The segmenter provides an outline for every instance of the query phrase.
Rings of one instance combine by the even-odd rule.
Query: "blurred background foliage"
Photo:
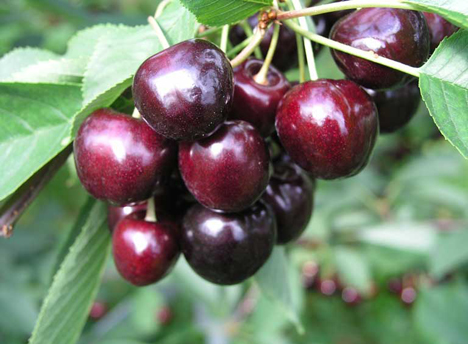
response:
[[[254,283],[226,288],[216,287],[198,278],[181,259],[173,274],[154,287],[136,288],[126,283],[118,276],[110,259],[103,283],[80,342],[84,344],[193,343],[236,343],[393,344],[468,344],[468,288],[466,276],[468,257],[468,162],[440,135],[423,105],[410,125],[396,134],[380,137],[370,166],[357,177],[335,182],[318,182],[314,215],[306,233],[298,243],[287,248],[292,268],[293,303],[299,310],[304,333],[300,334],[290,322],[284,309],[261,294]],[[34,325],[43,298],[52,280],[64,242],[87,197],[76,176],[71,159],[36,200],[18,224],[12,238],[0,240],[0,343],[17,344],[26,343]],[[0,56],[18,46],[38,46],[60,53],[65,51],[67,41],[77,30],[99,23],[144,24],[148,15],[154,11],[159,0],[1,0],[0,5]],[[320,77],[340,78],[340,74],[334,66],[328,51],[324,49],[317,58]],[[297,70],[287,73],[291,81],[298,77]]]

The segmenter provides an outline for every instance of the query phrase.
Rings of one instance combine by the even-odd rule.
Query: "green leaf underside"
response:
[[[417,6],[421,11],[432,12],[440,15],[459,27],[467,29],[468,27],[468,1],[464,0],[404,0],[401,2]]]
[[[466,158],[468,158],[468,57],[466,53],[468,48],[468,32],[462,30],[443,41],[427,63],[421,69],[421,73],[419,84],[421,91],[422,97],[428,108],[430,113],[441,132],[460,152]]]
[[[56,155],[69,143],[68,137],[74,115],[81,107],[81,94],[79,86],[42,84],[0,83],[0,149],[2,153],[0,157],[0,199],[3,199],[15,191],[19,186]]]
[[[39,62],[46,61],[57,58],[58,56],[51,52],[44,50],[36,48],[19,48],[14,50],[3,56],[0,60],[0,80],[5,80],[9,78],[14,74],[29,66],[33,65]]]
[[[264,8],[272,5],[272,0],[216,0],[212,1],[200,0],[181,0],[182,4],[190,10],[197,18],[200,23],[211,26],[220,26],[234,23],[246,18]]]
[[[56,275],[42,306],[39,317],[29,343],[34,344],[74,344],[78,339],[85,323],[91,306],[99,287],[100,281],[110,250],[110,233],[104,226],[106,215],[106,205],[97,201],[90,211],[88,219],[83,227],[82,231],[74,243]]]
[[[272,254],[267,262],[256,274],[255,279],[261,290],[267,297],[278,304],[284,310],[291,322],[295,325],[298,332],[302,333],[304,330],[298,315],[297,309],[294,304],[294,299],[290,277],[289,268],[289,263],[283,247],[275,247]]]

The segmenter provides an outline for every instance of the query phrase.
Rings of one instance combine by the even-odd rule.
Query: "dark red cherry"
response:
[[[139,68],[134,78],[133,89],[135,104],[143,119],[160,134],[171,139],[182,140],[195,140],[209,135],[213,132],[223,123],[230,111],[233,95],[233,76],[231,64],[223,52],[213,44],[206,40],[192,39],[175,45],[147,59]]]
[[[367,164],[373,149],[378,133],[378,119],[376,107],[368,94],[354,82],[347,80],[334,80],[322,79],[317,81],[310,81],[297,86],[287,93],[279,105],[276,118],[276,129],[281,142],[286,151],[294,161],[316,178],[333,179],[352,176],[361,171]]]
[[[127,217],[119,222],[113,233],[112,240],[114,261],[118,271],[127,281],[135,285],[140,286],[148,285],[157,282],[167,275],[174,265],[180,253],[177,237],[178,229],[176,224],[169,221],[153,222],[149,222],[131,217]]]
[[[276,226],[272,210],[259,202],[252,207],[240,213],[230,214],[225,214],[214,212],[200,205],[193,206],[184,217],[181,240],[182,250],[187,261],[195,272],[207,280],[216,284],[227,285],[237,284],[254,275],[270,256],[276,239]]]
[[[79,178],[86,190],[93,196],[98,199],[106,200],[113,204],[122,205],[142,201],[149,198],[156,183],[171,171],[176,164],[177,148],[176,143],[165,138],[158,134],[142,121],[123,114],[117,113],[109,109],[102,109],[96,111],[87,118],[80,127],[74,143],[75,162]]]
[[[265,85],[257,83],[253,78],[260,70],[264,62],[257,59],[250,59],[234,69],[235,89],[233,107],[230,117],[232,119],[238,119],[246,121],[250,123],[259,130],[260,134],[265,137],[271,135],[274,131],[274,127],[276,111],[278,104],[283,96],[289,89],[290,85],[282,73],[272,66],[270,66],[267,77],[267,82]]]
[[[268,184],[269,178],[269,154],[267,146],[260,134],[251,124],[243,121],[228,121],[210,137],[193,143],[182,142],[179,147],[179,166],[182,177],[188,189],[200,203],[209,208],[229,212],[237,212],[245,209],[258,200]]]
[[[273,210],[275,214],[277,225],[277,244],[286,244],[296,239],[302,234],[310,220],[312,215],[314,199],[313,198],[314,186],[306,175],[300,172],[298,168],[292,164],[280,163],[275,163],[274,171],[267,188],[262,198]]]
[[[372,51],[381,56],[415,67],[419,67],[425,62],[429,55],[430,39],[426,22],[423,15],[419,12],[398,9],[384,8],[366,8],[354,12],[339,20],[332,29],[330,36],[333,40],[367,51]],[[381,65],[341,52],[333,50],[332,54],[338,66],[345,75],[350,79],[367,88],[378,89],[386,89],[402,85],[414,78],[409,75]]]
[[[429,29],[431,41],[430,47],[432,53],[444,38],[448,37],[458,30],[458,27],[452,24],[439,15],[433,13],[423,12]]]
[[[367,90],[373,99],[377,107],[378,111],[380,130],[381,133],[391,133],[405,126],[413,117],[416,113],[421,99],[419,88],[416,81],[414,81],[400,88],[393,90],[381,91]]]

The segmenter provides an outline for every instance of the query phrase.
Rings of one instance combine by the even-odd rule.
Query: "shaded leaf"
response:
[[[43,303],[39,317],[29,343],[34,344],[74,344],[78,339],[85,323],[99,286],[101,277],[110,251],[110,233],[104,226],[106,217],[106,205],[97,201],[90,211],[89,216],[80,234],[73,245],[56,275],[53,282]]]
[[[463,28],[468,28],[468,2],[465,0],[404,0],[401,2],[416,5],[421,11],[432,12],[440,15],[456,25]]]
[[[430,260],[430,272],[437,277],[442,277],[446,274],[468,263],[468,250],[466,249],[468,246],[468,231],[464,230],[448,233],[439,239]]]

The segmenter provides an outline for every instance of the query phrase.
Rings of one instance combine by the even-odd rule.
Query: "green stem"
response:
[[[229,25],[224,25],[222,31],[221,39],[220,44],[220,49],[224,52],[226,53],[227,49],[228,38],[229,32]]]
[[[231,63],[232,67],[235,67],[241,64],[254,52],[255,48],[257,48],[261,42],[265,34],[265,30],[263,30],[257,27],[257,29],[254,34],[251,40],[247,46],[233,59],[232,58]]]
[[[260,70],[254,77],[254,81],[260,84],[264,85],[268,85],[268,71],[272,61],[277,46],[279,34],[280,27],[278,24],[274,24],[274,30],[271,42],[266,56],[263,64]]]
[[[157,18],[161,15],[165,8],[172,0],[163,0],[158,6],[156,11],[154,17]]]
[[[248,22],[247,21],[243,21],[241,24],[241,25],[245,32],[248,38],[249,37],[253,37],[254,35],[253,31]],[[258,59],[263,59],[263,55],[259,47],[257,46],[254,51],[255,57]]]
[[[246,47],[252,39],[252,37],[248,37],[248,38],[227,52],[227,56],[230,58]]]
[[[307,16],[312,16],[332,12],[360,8],[370,8],[374,7],[395,8],[411,10],[419,10],[415,6],[403,3],[399,0],[351,0],[349,1],[345,1],[334,3],[316,6],[311,7],[303,9],[284,12],[278,14],[277,17],[278,20],[285,20]]]
[[[366,51],[349,46],[321,36],[303,29],[292,21],[287,21],[284,23],[294,31],[304,36],[313,41],[339,51],[362,58],[369,61],[409,74],[419,78],[420,73],[419,69],[378,55],[372,51]]]
[[[157,222],[155,207],[154,197],[152,197],[148,199],[147,205],[147,209],[145,219],[145,221],[150,222]]]
[[[206,30],[202,32],[197,34],[197,38],[198,37],[200,38],[205,37],[220,31],[224,28],[222,27],[214,27],[216,28],[211,28]]]
[[[315,59],[312,44],[310,40],[304,37],[304,45],[308,68],[309,70],[309,75],[311,80],[318,80],[318,75],[315,63]],[[299,24],[302,29],[309,31],[309,27],[306,18],[300,16],[299,20]],[[300,0],[292,0],[293,5],[296,10],[302,10],[302,5]]]
[[[297,49],[298,53],[299,73],[299,82],[302,83],[306,81],[305,70],[305,57],[303,41],[301,35],[296,33]]]
[[[155,18],[150,16],[149,18],[148,16],[148,22],[152,27],[154,30],[160,42],[163,47],[163,49],[166,49],[170,47],[170,45],[162,30],[157,22]]]

